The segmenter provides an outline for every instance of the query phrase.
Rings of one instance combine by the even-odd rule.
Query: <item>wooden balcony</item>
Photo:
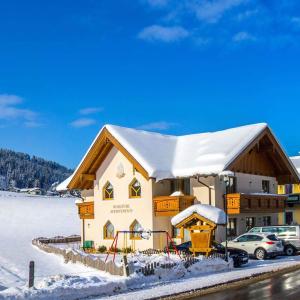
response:
[[[228,214],[251,213],[275,213],[284,211],[285,203],[287,196],[283,195],[265,194],[250,194],[237,193],[233,194],[227,194],[227,204]]]
[[[195,197],[193,196],[186,195],[184,196],[159,196],[154,198],[154,208],[155,216],[174,216],[188,207],[194,204],[194,201]]]
[[[90,201],[90,202],[77,203],[76,205],[78,206],[78,213],[80,217],[80,219],[94,219],[94,201]]]

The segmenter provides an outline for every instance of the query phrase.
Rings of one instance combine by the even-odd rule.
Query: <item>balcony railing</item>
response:
[[[253,212],[271,213],[274,212],[283,212],[285,206],[285,202],[288,197],[284,195],[266,194],[252,194],[236,193],[234,194],[227,194],[227,204],[228,214],[235,214]]]
[[[90,201],[90,202],[77,203],[78,208],[78,212],[80,219],[94,219],[94,201]]]
[[[155,216],[174,216],[188,207],[194,204],[194,202],[195,196],[186,195],[184,196],[159,196],[154,198],[154,208]]]

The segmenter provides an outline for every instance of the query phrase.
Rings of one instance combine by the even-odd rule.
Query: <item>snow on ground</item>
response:
[[[45,253],[30,244],[32,239],[41,236],[50,237],[58,235],[79,234],[80,224],[73,198],[66,198],[33,196],[4,192],[0,192],[0,223],[1,227],[0,236],[0,300],[34,299],[45,300],[55,299],[72,300],[93,297],[100,299],[110,296],[110,299],[147,299],[206,287],[253,275],[276,270],[291,266],[300,265],[300,256],[290,257],[282,257],[278,259],[262,261],[251,260],[248,265],[240,269],[233,269],[222,259],[200,260],[195,264],[186,269],[176,256],[171,256],[171,261],[178,263],[172,270],[161,268],[157,269],[155,275],[145,276],[140,273],[134,273],[129,277],[113,276],[107,273],[88,268],[79,264],[65,264],[59,256]],[[128,260],[134,270],[150,262],[169,262],[167,256],[155,255],[149,256],[138,254],[134,256],[129,255]],[[30,260],[34,260],[36,264],[36,280],[34,289],[27,289],[27,283],[28,265]],[[77,242],[67,245],[57,245],[58,247],[69,248],[74,251],[79,251]],[[116,258],[118,264],[122,262],[119,254]],[[105,254],[101,254],[99,258],[104,259]]]
[[[300,265],[300,256],[295,256],[293,257],[282,257],[275,259],[262,261],[250,260],[248,265],[243,267],[224,272],[208,274],[187,278],[179,279],[167,284],[156,286],[145,287],[141,289],[109,297],[100,297],[92,298],[95,300],[105,299],[114,300],[127,300],[136,299],[134,300],[157,298],[174,294],[191,291],[197,289],[205,288],[235,280],[249,277],[253,275],[267,272],[276,271],[289,267]]]
[[[68,275],[59,275],[45,278],[35,285],[35,289],[21,288],[23,289],[9,289],[0,293],[0,299],[8,299],[12,300],[23,299],[35,299],[44,300],[57,299],[68,300],[83,299],[89,297],[103,295],[101,296],[113,295],[132,290],[156,286],[161,284],[172,283],[183,278],[187,279],[206,274],[220,272],[225,270],[232,269],[232,262],[228,263],[219,258],[211,259],[200,257],[196,263],[186,268],[181,260],[176,255],[172,255],[169,259],[167,255],[155,255],[151,256],[140,254],[135,255],[128,258],[133,264],[135,269],[149,261],[154,262],[159,262],[160,267],[156,268],[155,275],[145,276],[140,272],[134,272],[128,277],[114,276],[100,272],[94,274]],[[171,262],[178,262],[172,269],[168,269],[161,266]]]
[[[80,231],[80,224],[76,208],[74,204],[75,198],[66,198],[39,196],[32,196],[24,194],[0,191],[0,261],[0,291],[7,287],[20,287],[27,283],[29,261],[34,259],[36,267],[36,276],[45,276],[55,274],[63,274],[83,272],[87,272],[87,268],[80,265],[64,264],[63,259],[55,255],[47,254],[32,246],[31,242],[33,238],[44,236],[47,237],[52,236],[78,234]]]

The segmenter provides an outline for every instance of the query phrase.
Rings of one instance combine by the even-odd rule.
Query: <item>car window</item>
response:
[[[262,236],[254,235],[249,235],[248,240],[249,241],[260,241],[264,238]]]
[[[249,234],[251,232],[252,233],[256,233],[257,231],[257,233],[261,231],[261,228],[259,227],[256,227],[252,228],[250,231],[249,229]]]
[[[248,236],[250,235],[244,235],[240,237],[237,239],[237,242],[247,242],[248,240]]]
[[[278,236],[296,236],[296,227],[294,226],[287,226],[285,227],[280,227],[279,230]]]
[[[268,235],[267,238],[272,241],[278,241],[277,237],[273,234],[272,235]]]
[[[276,227],[263,227],[262,230],[262,232],[268,232],[277,233],[278,231]]]

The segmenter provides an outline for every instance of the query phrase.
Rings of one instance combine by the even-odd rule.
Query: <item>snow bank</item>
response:
[[[105,277],[97,275],[58,275],[49,277],[44,279],[37,284],[34,289],[29,289],[25,287],[18,289],[10,289],[0,293],[0,299],[12,300],[21,299],[31,299],[48,300],[57,299],[72,300],[98,296],[107,296],[119,294],[130,290],[156,286],[164,284],[168,284],[172,282],[212,273],[228,271],[232,269],[232,262],[228,263],[221,259],[208,259],[200,256],[196,263],[186,268],[183,262],[176,255],[171,255],[170,259],[165,255],[155,255],[151,256],[140,254],[132,256],[129,256],[129,262],[135,269],[151,262],[154,262],[162,264],[175,262],[176,264],[172,269],[168,269],[160,267],[155,268],[155,275],[145,276],[141,273],[134,272],[130,277],[109,276]]]
[[[196,213],[201,216],[213,222],[218,225],[225,225],[226,223],[226,215],[224,211],[216,207],[210,205],[204,204],[196,204],[189,207],[172,218],[171,221],[172,225],[175,226],[190,216],[194,213]]]
[[[76,205],[74,203],[74,198],[67,198],[40,196],[36,196],[24,194],[0,191],[0,227],[2,230],[0,232],[0,285],[6,287],[19,287],[25,284],[28,279],[28,266],[30,260],[35,260],[36,276],[46,276],[58,274],[67,274],[77,272],[85,272],[90,269],[81,265],[64,264],[63,259],[55,255],[45,253],[32,246],[32,239],[37,237],[58,236],[63,235],[67,236],[80,233],[80,220],[78,217]]]

